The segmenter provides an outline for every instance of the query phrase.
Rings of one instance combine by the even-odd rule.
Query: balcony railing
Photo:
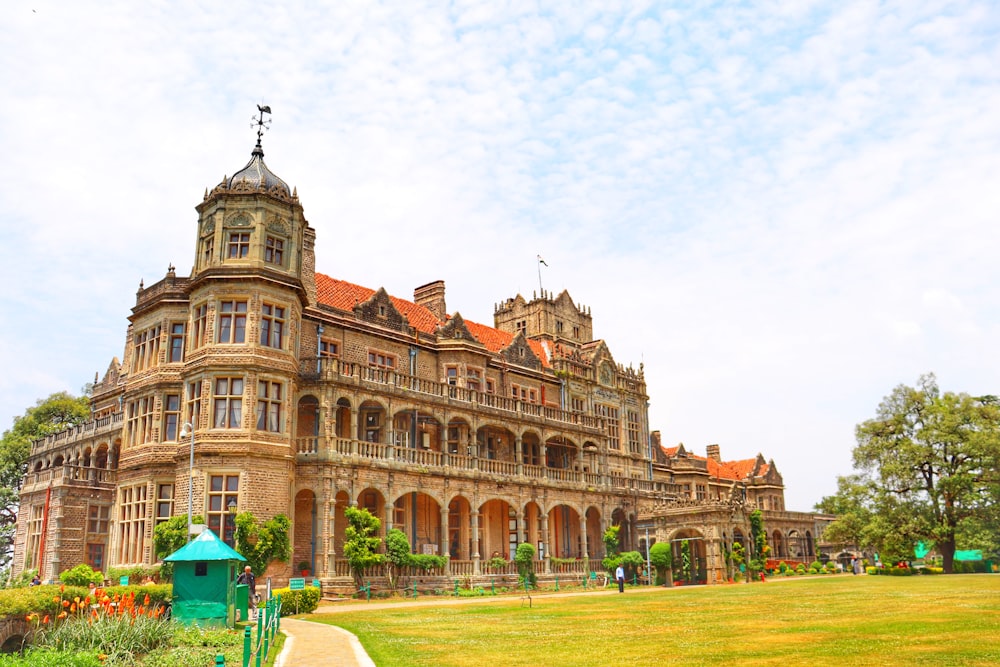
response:
[[[39,485],[46,486],[50,483],[54,485],[65,484],[76,486],[91,486],[95,487],[112,486],[116,483],[117,475],[116,471],[108,469],[80,466],[67,464],[38,471],[28,472],[25,477],[23,488]]]
[[[463,470],[474,471],[514,479],[520,477],[574,485],[585,485],[589,487],[609,487],[619,491],[654,492],[657,486],[649,480],[613,476],[592,472],[583,472],[568,468],[558,468],[539,465],[521,464],[511,460],[500,460],[421,448],[412,448],[345,438],[326,439],[315,437],[302,437],[295,440],[297,463],[331,463],[347,465],[365,460],[374,460],[403,466],[421,472],[437,472],[441,474]]]
[[[429,398],[468,403],[475,407],[520,415],[527,418],[572,425],[603,432],[605,423],[601,417],[528,402],[417,377],[400,372],[371,367],[330,358],[302,360],[299,373],[304,380],[377,385],[384,390],[419,393]]]

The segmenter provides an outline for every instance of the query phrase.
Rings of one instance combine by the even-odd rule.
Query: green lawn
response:
[[[774,580],[768,583],[638,591],[565,597],[536,596],[530,609],[517,598],[497,598],[474,604],[440,604],[366,610],[364,604],[353,604],[346,613],[314,614],[308,618],[337,625],[356,634],[378,667],[406,666],[467,667],[654,665],[659,664],[834,665],[1000,665],[1000,575],[969,575],[902,577],[838,576]]]

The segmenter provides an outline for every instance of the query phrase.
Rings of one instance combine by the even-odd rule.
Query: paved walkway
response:
[[[287,636],[281,653],[275,662],[275,667],[376,667],[364,650],[356,636],[338,627],[308,621],[293,619],[282,619],[280,628]]]

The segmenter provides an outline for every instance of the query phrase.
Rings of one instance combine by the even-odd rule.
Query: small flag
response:
[[[537,255],[537,258],[540,264],[547,266],[549,266],[548,265],[540,255]]]

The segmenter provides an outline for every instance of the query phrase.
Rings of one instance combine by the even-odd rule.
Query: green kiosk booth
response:
[[[210,529],[206,529],[184,547],[166,557],[164,561],[174,563],[172,617],[184,624],[205,627],[235,627],[236,577],[246,559],[222,541]]]

